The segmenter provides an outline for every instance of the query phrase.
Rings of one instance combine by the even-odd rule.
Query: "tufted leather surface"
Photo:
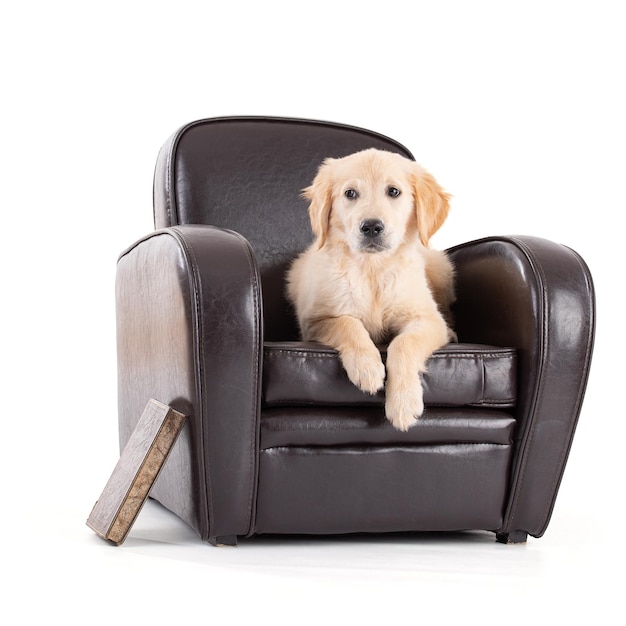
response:
[[[341,364],[338,352],[320,344],[311,342],[266,342],[264,346],[263,399],[266,406],[330,405],[343,406],[384,405],[384,391],[372,396],[360,391],[348,378]],[[472,344],[450,344],[432,354],[427,366],[428,370],[423,376],[425,405],[504,407],[514,406],[516,391],[516,355],[514,349]],[[387,351],[383,348],[382,354],[385,361]]]

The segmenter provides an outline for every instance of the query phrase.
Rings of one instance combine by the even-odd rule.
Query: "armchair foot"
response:
[[[513,531],[509,533],[496,533],[496,540],[498,543],[509,544],[523,544],[527,542],[527,538],[528,534],[523,531]]]
[[[237,538],[236,534],[231,536],[210,537],[208,540],[211,545],[219,547],[228,546],[233,547],[237,547]]]

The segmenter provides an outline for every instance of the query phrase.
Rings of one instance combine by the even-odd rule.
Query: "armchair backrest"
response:
[[[255,253],[261,274],[265,323],[265,337],[268,341],[297,339],[297,328],[294,317],[286,302],[284,277],[289,264],[312,240],[306,201],[300,197],[301,190],[311,183],[321,162],[328,157],[339,157],[371,147],[397,152],[412,159],[412,155],[404,146],[384,136],[362,129],[338,124],[308,120],[266,117],[228,117],[203,120],[186,125],[171,136],[160,152],[154,177],[154,220],[156,229],[183,224],[206,224],[237,231],[249,241]]]

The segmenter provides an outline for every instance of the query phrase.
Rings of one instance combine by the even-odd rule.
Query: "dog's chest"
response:
[[[400,312],[405,310],[409,304],[411,294],[400,291],[399,286],[406,283],[396,272],[378,268],[374,271],[369,272],[354,268],[346,272],[340,288],[335,293],[346,314],[360,319],[373,337],[380,337],[393,330],[394,323]]]

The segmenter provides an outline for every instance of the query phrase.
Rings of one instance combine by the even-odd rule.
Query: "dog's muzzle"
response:
[[[378,219],[368,219],[362,221],[360,225],[361,240],[360,249],[367,252],[376,252],[387,248],[385,241],[384,233],[385,227],[383,222]]]

